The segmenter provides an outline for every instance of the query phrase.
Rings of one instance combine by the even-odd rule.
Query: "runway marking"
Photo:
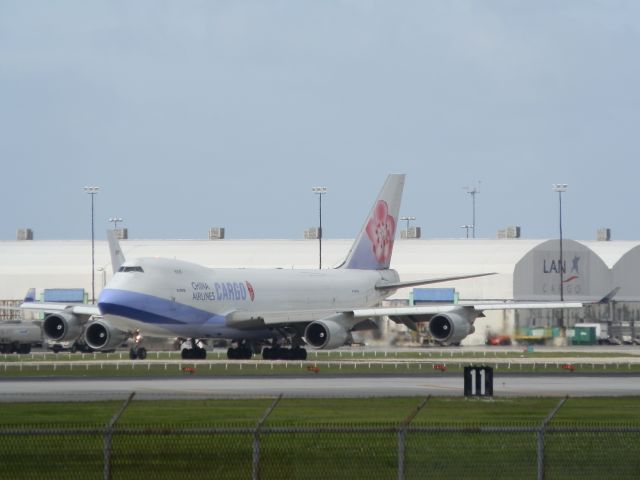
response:
[[[447,390],[456,391],[461,390],[461,387],[456,387],[440,385],[430,384],[421,384],[416,386],[419,386],[417,387],[431,388],[439,390]],[[412,388],[414,387],[410,387],[408,388]]]

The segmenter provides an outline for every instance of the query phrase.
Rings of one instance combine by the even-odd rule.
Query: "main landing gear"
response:
[[[246,343],[240,343],[236,348],[232,347],[228,348],[227,353],[227,358],[237,360],[250,360],[253,356],[253,351],[250,345]]]
[[[307,360],[307,353],[306,349],[300,347],[286,348],[281,347],[277,345],[273,347],[267,347],[263,348],[262,352],[262,356],[264,360]]]
[[[271,341],[269,346],[262,349],[262,358],[265,360],[307,360],[307,350],[303,347],[305,344],[302,337],[302,331],[282,329],[278,331],[280,338],[274,337]]]
[[[189,339],[182,344],[181,351],[181,359],[206,359],[207,352],[202,342],[196,339]]]

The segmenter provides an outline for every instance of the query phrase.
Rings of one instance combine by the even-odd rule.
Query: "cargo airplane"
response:
[[[201,344],[208,339],[225,339],[233,342],[226,355],[231,359],[247,359],[260,352],[264,359],[307,359],[306,347],[314,349],[336,349],[347,343],[352,332],[376,327],[373,318],[385,316],[414,330],[418,324],[426,324],[431,335],[441,344],[456,344],[474,331],[473,322],[487,310],[526,308],[575,308],[583,305],[575,302],[489,304],[393,307],[380,307],[381,302],[400,288],[491,275],[486,273],[402,282],[390,266],[405,175],[390,174],[343,263],[335,269],[216,269],[174,259],[146,258],[125,261],[116,240],[110,235],[111,254],[116,273],[100,294],[97,305],[48,304],[26,301],[20,307],[47,312],[42,328],[46,337],[58,341],[74,339],[83,334],[87,344],[95,350],[111,349],[132,337],[143,335],[184,338],[186,347],[181,350],[183,358],[206,358],[206,351]],[[138,342],[130,351],[131,358],[146,358],[146,349]]]

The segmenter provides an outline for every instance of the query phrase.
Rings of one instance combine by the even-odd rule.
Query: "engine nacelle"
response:
[[[55,341],[65,341],[74,340],[82,333],[82,325],[80,319],[72,313],[66,312],[60,312],[47,315],[43,322],[42,328],[45,335],[48,339]]]
[[[114,348],[126,341],[129,336],[127,332],[122,331],[113,327],[103,320],[96,320],[88,325],[85,331],[84,338],[87,345],[93,349],[98,350],[106,350]]]
[[[345,326],[339,322],[340,315],[327,319],[315,321],[307,325],[304,335],[306,343],[311,347],[315,349],[332,349],[337,348],[345,344],[349,337],[349,332]]]
[[[463,339],[475,330],[470,320],[464,314],[453,312],[435,315],[429,322],[428,329],[435,340],[446,345],[457,344]]]

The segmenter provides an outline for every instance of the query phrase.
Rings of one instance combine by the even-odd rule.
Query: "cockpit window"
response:
[[[121,266],[118,271],[119,272],[137,272],[144,273],[142,267],[138,266]]]

